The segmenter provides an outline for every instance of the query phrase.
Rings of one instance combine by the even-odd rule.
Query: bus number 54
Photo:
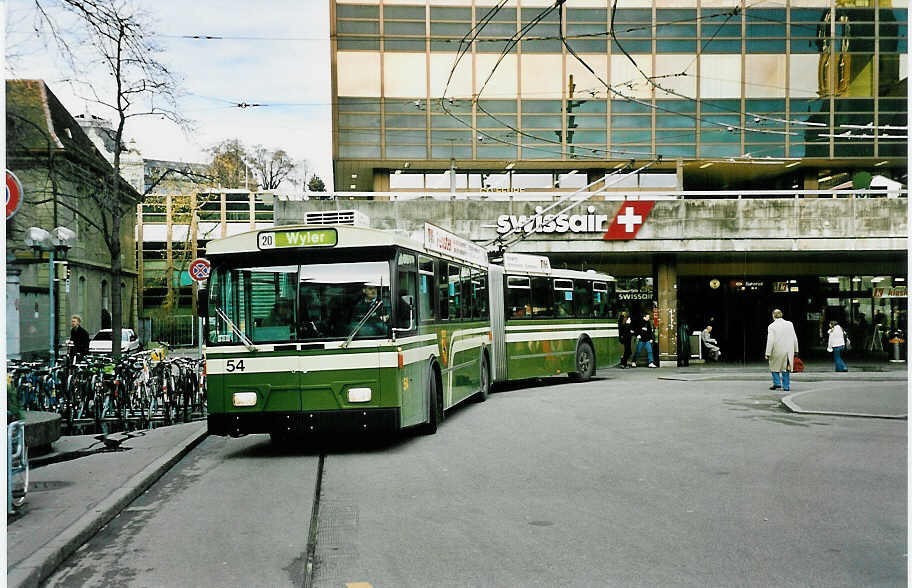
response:
[[[234,360],[230,359],[226,361],[226,371],[230,373],[237,371],[245,371],[244,360]]]

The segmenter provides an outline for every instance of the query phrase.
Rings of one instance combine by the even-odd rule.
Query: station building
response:
[[[679,357],[679,334],[701,329],[712,320],[726,359],[748,361],[760,359],[771,308],[779,306],[796,325],[804,352],[825,351],[826,321],[835,318],[847,326],[858,350],[885,359],[884,344],[906,326],[907,232],[907,6],[905,0],[795,0],[783,3],[731,1],[633,0],[613,5],[602,0],[539,1],[449,0],[335,0],[331,2],[333,149],[336,202],[277,202],[276,223],[300,222],[308,211],[355,207],[384,227],[411,230],[427,219],[484,244],[541,210],[551,215],[568,207],[546,208],[563,197],[582,190],[566,215],[594,216],[593,223],[531,232],[512,250],[549,255],[556,267],[591,268],[617,276],[621,299],[636,313],[651,313],[658,324],[660,355],[666,361]],[[626,219],[630,234],[608,236]]]

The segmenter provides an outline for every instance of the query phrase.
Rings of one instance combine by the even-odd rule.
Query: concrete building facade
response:
[[[654,316],[662,359],[678,358],[680,334],[713,323],[726,359],[759,360],[770,309],[779,306],[796,323],[803,350],[825,352],[826,322],[837,318],[853,333],[857,350],[884,358],[888,333],[906,332],[907,198],[907,5],[905,0],[802,0],[760,4],[734,0],[638,0],[615,5],[603,1],[383,0],[332,0],[331,5],[333,142],[336,202],[282,202],[276,207],[276,224],[298,223],[309,210],[356,208],[372,218],[372,225],[412,232],[427,219],[484,244],[569,193],[601,191],[567,215],[593,218],[590,225],[535,231],[512,250],[548,254],[556,266],[602,270],[617,277],[622,300],[632,312]],[[637,227],[630,236],[608,236],[624,219]],[[641,172],[605,177],[629,167]]]
[[[638,0],[615,6],[603,1],[573,0],[558,4],[543,1],[443,0],[408,1],[334,0],[331,4],[335,191],[393,191],[453,188],[457,191],[573,189],[581,179],[564,175],[575,168],[596,178],[622,161],[663,159],[649,171],[670,173],[678,179],[644,177],[645,186],[686,189],[766,187],[824,189],[852,180],[855,172],[873,169],[901,181],[905,173],[907,109],[907,5],[905,0],[804,0],[776,4],[739,1]]]

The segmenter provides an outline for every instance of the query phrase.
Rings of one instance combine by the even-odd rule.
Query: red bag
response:
[[[799,357],[795,356],[793,360],[793,372],[798,373],[805,371],[805,366],[803,362]]]

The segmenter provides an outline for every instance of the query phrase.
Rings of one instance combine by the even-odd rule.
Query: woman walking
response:
[[[631,352],[632,322],[627,312],[621,312],[618,321],[618,325],[619,339],[623,347],[623,354],[619,366],[622,370],[628,368],[628,362]]]
[[[833,353],[835,372],[847,372],[848,368],[841,356],[846,344],[844,331],[837,321],[834,320],[829,322],[829,335],[827,347],[827,351]]]

